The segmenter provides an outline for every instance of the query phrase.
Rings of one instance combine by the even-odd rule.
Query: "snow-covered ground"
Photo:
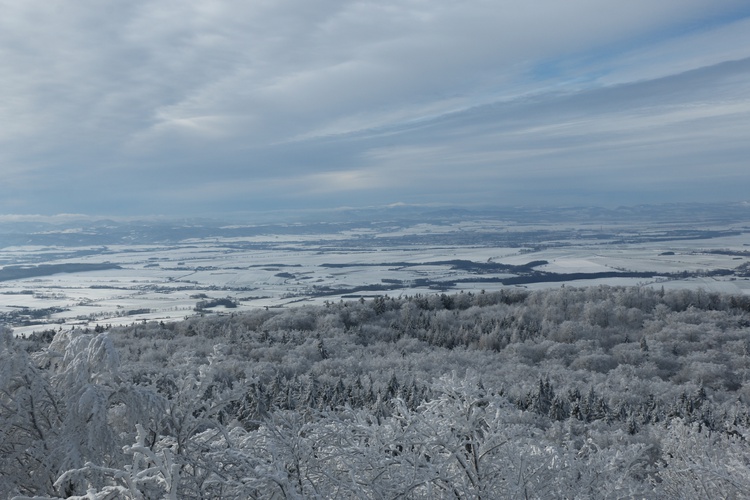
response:
[[[113,263],[120,268],[0,281],[0,314],[54,308],[61,310],[36,319],[37,324],[14,327],[17,335],[52,328],[124,324],[142,321],[175,321],[200,312],[194,310],[198,300],[230,298],[238,305],[235,309],[211,308],[215,314],[265,307],[280,307],[379,295],[407,295],[465,291],[494,290],[506,287],[497,280],[514,274],[453,268],[447,261],[463,260],[479,263],[521,266],[533,261],[547,261],[534,269],[546,273],[656,272],[655,278],[610,278],[563,282],[541,282],[517,285],[532,289],[566,286],[627,285],[662,286],[666,288],[701,287],[713,292],[750,293],[750,280],[735,276],[707,277],[694,274],[718,269],[732,269],[749,262],[750,232],[712,238],[660,241],[622,242],[639,233],[638,228],[599,228],[618,237],[609,240],[596,237],[596,229],[583,225],[564,227],[552,224],[527,226],[496,221],[473,221],[441,225],[429,223],[392,227],[378,234],[372,227],[349,228],[333,234],[269,234],[240,237],[191,238],[171,244],[86,246],[19,246],[0,248],[0,263],[17,264]],[[500,235],[507,240],[511,232],[518,243],[512,246],[492,244],[492,235]],[[554,231],[554,239],[539,241],[539,231]],[[675,274],[684,272],[694,275],[678,279]],[[717,249],[726,253],[709,253]]]

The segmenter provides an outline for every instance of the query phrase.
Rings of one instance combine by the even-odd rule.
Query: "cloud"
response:
[[[298,203],[337,203],[338,197],[387,204],[411,195],[427,203],[431,195],[462,202],[478,187],[491,193],[493,182],[537,182],[532,173],[588,171],[598,164],[603,172],[627,169],[625,159],[649,162],[672,172],[675,160],[708,151],[734,176],[746,110],[747,70],[720,64],[750,58],[750,10],[744,0],[682,0],[611,2],[592,0],[514,2],[441,0],[364,1],[360,2],[284,0],[258,2],[139,0],[112,5],[86,0],[70,4],[38,0],[0,1],[0,94],[0,172],[8,180],[0,186],[0,210],[94,211],[105,200],[113,210],[200,210],[201,201],[235,207],[241,204],[242,187],[264,182],[263,203],[288,203],[287,193],[294,192]],[[604,166],[608,149],[620,155]],[[117,196],[101,196],[116,182]],[[715,94],[699,85],[719,83]],[[171,200],[160,208],[158,196]],[[714,132],[700,128],[711,122]]]

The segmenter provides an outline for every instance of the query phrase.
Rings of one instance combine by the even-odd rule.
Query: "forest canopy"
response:
[[[530,292],[526,290],[392,297],[200,317],[173,323],[141,323],[99,331],[59,330],[17,339],[7,327],[0,338],[0,497],[5,498],[479,498],[684,498],[739,497],[750,489],[750,298],[695,290],[665,291],[651,288],[598,286]]]

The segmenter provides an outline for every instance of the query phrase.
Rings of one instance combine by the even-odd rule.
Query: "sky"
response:
[[[522,0],[379,0],[375,1],[297,0],[212,1],[142,0],[116,1],[0,0],[0,214],[213,215],[259,211],[410,204],[425,205],[630,205],[646,203],[740,201],[750,199],[750,3],[746,0]]]

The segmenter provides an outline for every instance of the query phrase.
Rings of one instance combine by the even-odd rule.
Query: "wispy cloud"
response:
[[[680,172],[691,172],[710,157],[716,178],[739,175],[738,160],[746,154],[750,9],[745,0],[680,0],[615,2],[538,0],[530,3],[393,0],[366,2],[284,0],[241,4],[221,0],[189,3],[170,0],[138,0],[112,5],[88,0],[72,3],[0,0],[0,175],[0,211],[199,212],[206,206],[231,208],[288,203],[291,191],[299,206],[319,204],[474,201],[479,192],[508,191],[509,179],[526,200],[537,185],[540,199],[550,194],[542,185],[547,176],[579,175],[577,193],[586,193],[587,177],[617,184],[620,173],[639,189],[627,172]],[[245,194],[258,185],[266,186],[251,201]]]

